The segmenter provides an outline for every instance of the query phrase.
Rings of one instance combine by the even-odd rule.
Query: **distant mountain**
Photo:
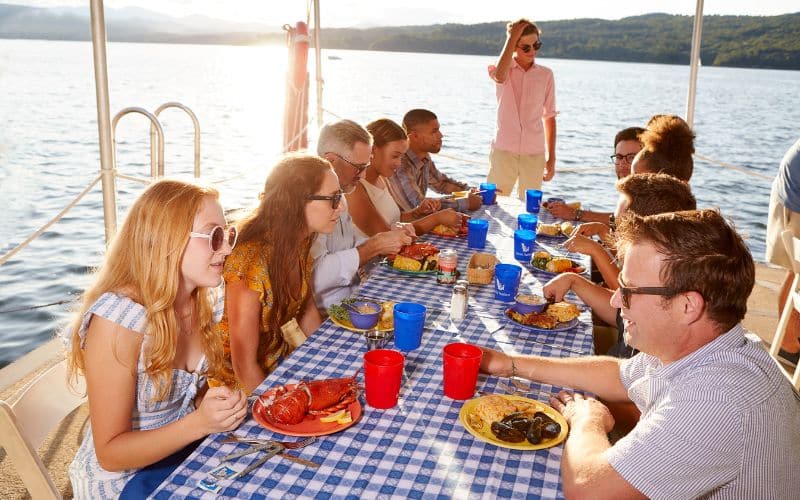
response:
[[[598,19],[579,19],[538,23],[543,31],[541,57],[679,64],[688,64],[691,44],[693,17],[663,14],[648,14],[614,21]],[[708,16],[704,17],[701,56],[704,65],[786,69],[800,69],[800,38],[797,34],[800,23],[800,13],[775,16]],[[328,29],[322,31],[322,43],[324,48],[462,54],[497,55],[505,38],[505,22],[493,22],[472,25],[452,24],[395,27]],[[234,23],[196,15],[177,18],[135,7],[106,10],[107,32],[110,41],[137,42],[229,44],[284,43],[285,35],[279,27],[253,23]],[[0,38],[22,38],[64,40],[90,40],[89,8],[38,8],[0,3]]]

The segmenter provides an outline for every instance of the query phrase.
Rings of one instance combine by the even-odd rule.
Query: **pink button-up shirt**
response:
[[[492,142],[492,148],[518,154],[544,154],[546,150],[543,120],[556,115],[555,88],[553,73],[549,68],[535,64],[526,71],[513,59],[505,83],[496,83],[496,94],[498,105],[495,137]],[[515,89],[521,89],[521,95],[515,96]],[[490,68],[490,76],[494,75],[494,68]]]

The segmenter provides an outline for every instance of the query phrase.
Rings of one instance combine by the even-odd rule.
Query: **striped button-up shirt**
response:
[[[650,498],[692,498],[696,497],[742,499],[747,498],[797,498],[798,487],[794,477],[800,466],[800,398],[759,343],[747,338],[740,324],[684,358],[664,366],[657,358],[641,353],[622,363],[621,378],[630,398],[642,412],[641,419],[634,429],[604,453],[610,464],[624,479]]]
[[[453,179],[439,171],[430,157],[420,159],[410,148],[402,157],[400,166],[392,177],[387,178],[387,186],[393,198],[403,212],[413,210],[422,203],[429,188],[440,194],[449,194],[453,191],[470,189],[468,184]],[[456,200],[443,200],[442,204],[443,208],[452,208],[463,212],[468,210],[468,198],[463,198]],[[449,185],[455,186],[457,189],[447,189]]]

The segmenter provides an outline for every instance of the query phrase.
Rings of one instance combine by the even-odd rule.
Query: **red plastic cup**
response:
[[[482,356],[482,350],[474,345],[463,343],[454,343],[446,345],[443,349],[443,379],[445,396],[457,400],[465,400],[474,396],[478,373]]]
[[[371,407],[379,409],[388,409],[393,407],[397,404],[403,370],[404,358],[403,354],[397,351],[384,349],[375,349],[364,354],[364,365],[366,396],[366,401]]]

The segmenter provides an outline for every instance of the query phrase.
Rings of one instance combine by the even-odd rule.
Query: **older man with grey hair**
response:
[[[369,238],[360,238],[357,234],[348,210],[344,210],[340,216],[336,227],[331,234],[319,234],[312,247],[311,254],[314,259],[314,289],[317,305],[323,312],[330,306],[350,296],[359,285],[359,269],[375,257],[398,252],[401,246],[411,243],[416,235],[412,225],[401,225],[392,230],[376,234]],[[372,139],[368,131],[352,120],[341,120],[321,127],[316,153],[331,163],[338,177],[342,193],[352,192],[369,163],[371,156]],[[347,204],[343,196],[339,202]]]

